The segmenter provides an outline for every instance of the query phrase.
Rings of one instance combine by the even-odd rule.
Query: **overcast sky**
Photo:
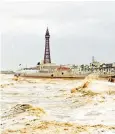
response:
[[[1,49],[2,69],[6,69],[17,68],[20,63],[24,66],[33,66],[37,64],[37,62],[43,60],[44,53],[45,37],[44,37],[47,26],[48,26],[51,37],[50,39],[51,55],[52,62],[59,64],[89,64],[91,61],[93,55],[96,59],[101,62],[115,62],[115,2],[81,2],[39,2],[36,0],[25,0],[21,1],[17,0],[0,0],[0,30],[1,38],[0,36],[1,44]]]

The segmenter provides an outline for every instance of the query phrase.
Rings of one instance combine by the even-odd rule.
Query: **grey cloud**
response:
[[[35,1],[29,2],[11,2],[5,4],[1,9],[6,17],[9,16],[15,20],[16,20],[15,24],[16,23],[21,20],[23,21],[19,27],[23,31],[19,33],[14,30],[3,33],[2,40],[2,68],[16,68],[19,63],[30,65],[34,65],[43,58],[44,48],[44,40],[45,28],[43,32],[40,28],[45,26],[50,25],[49,30],[50,30],[51,38],[50,42],[51,46],[51,51],[52,61],[58,63],[65,64],[69,63],[76,64],[89,63],[93,54],[99,61],[106,62],[114,62],[115,60],[115,28],[115,2],[59,2],[39,3]],[[30,28],[30,29],[34,28],[34,31],[28,30],[28,33],[23,32]],[[26,28],[24,24],[30,24]],[[43,22],[39,26],[39,21]]]

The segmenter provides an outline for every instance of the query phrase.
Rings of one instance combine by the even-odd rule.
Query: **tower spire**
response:
[[[47,26],[46,35],[49,35],[49,31]]]
[[[44,64],[49,63],[51,63],[50,50],[49,40],[50,36],[48,28],[48,26],[46,31],[45,38],[45,47],[44,60]]]

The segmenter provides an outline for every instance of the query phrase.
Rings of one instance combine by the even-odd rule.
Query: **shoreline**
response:
[[[83,80],[88,76],[84,77],[48,77],[44,76],[46,77],[40,76],[19,76],[19,78],[23,78],[32,79],[51,79],[51,80],[55,79],[59,79],[62,80],[60,79],[65,80]],[[98,80],[107,80],[107,82],[109,77],[99,77]]]

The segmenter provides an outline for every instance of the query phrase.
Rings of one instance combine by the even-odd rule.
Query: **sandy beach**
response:
[[[68,79],[70,80],[54,79],[33,79],[21,78],[17,81],[13,80],[13,75],[1,74],[1,87],[0,91],[1,96],[0,99],[1,109],[0,118],[1,116],[0,130],[2,134],[43,134],[115,134],[115,83],[111,83],[104,80],[93,80],[86,89],[78,91],[75,93],[71,93],[71,89],[76,87],[84,80],[74,80]]]

